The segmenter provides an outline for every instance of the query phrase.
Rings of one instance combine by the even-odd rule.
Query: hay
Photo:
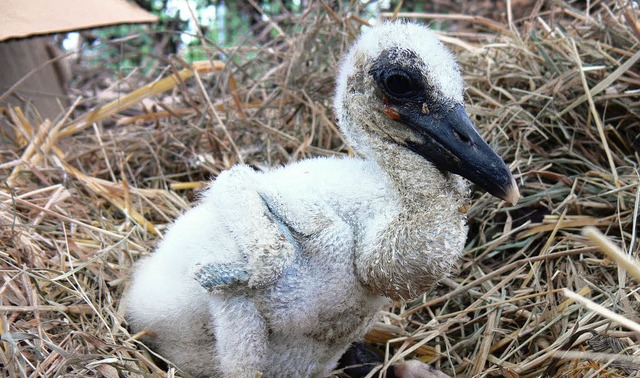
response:
[[[457,272],[421,299],[391,308],[366,339],[386,355],[388,363],[404,358],[419,358],[452,375],[521,377],[554,376],[640,376],[640,284],[636,278],[639,254],[640,160],[640,24],[634,4],[601,0],[587,10],[556,2],[544,9],[540,2],[526,18],[514,19],[507,1],[507,17],[501,21],[450,13],[403,15],[448,25],[442,37],[458,54],[467,85],[467,109],[483,134],[513,168],[524,198],[514,208],[478,192],[469,211],[471,229],[466,253]],[[56,121],[40,121],[33,109],[5,108],[0,134],[0,274],[0,364],[3,376],[167,376],[182,375],[159,360],[127,330],[120,302],[134,260],[149,253],[171,221],[189,207],[202,184],[239,161],[261,168],[313,156],[351,153],[334,124],[330,103],[337,60],[362,24],[358,8],[348,15],[320,2],[289,22],[268,20],[275,37],[260,45],[250,40],[232,49],[210,48],[211,61],[226,59],[214,72],[192,71],[178,58],[157,77],[171,77],[160,84],[138,70],[100,90],[96,98],[84,87],[76,90],[84,95]],[[626,264],[618,264],[599,249],[610,242],[626,255]],[[580,233],[585,226],[594,226],[607,236],[598,246]]]

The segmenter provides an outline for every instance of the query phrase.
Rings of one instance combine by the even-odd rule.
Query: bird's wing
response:
[[[267,287],[278,279],[286,267],[290,265],[296,253],[300,251],[300,244],[305,236],[291,225],[289,221],[274,211],[274,205],[269,203],[265,197],[258,193],[265,206],[261,215],[254,214],[264,222],[265,228],[260,230],[248,230],[249,235],[254,231],[261,235],[259,240],[253,239],[246,234],[235,233],[234,237],[237,243],[245,247],[243,254],[245,258],[242,262],[232,262],[224,263],[212,262],[200,264],[195,272],[195,278],[203,287],[212,292],[227,291],[245,291],[249,289],[258,289]]]
[[[217,255],[213,255],[211,261],[202,261],[196,267],[194,277],[203,287],[212,292],[241,291],[260,289],[270,286],[280,277],[282,273],[293,261],[296,254],[299,250],[299,232],[293,228],[288,220],[276,211],[278,205],[268,201],[272,197],[264,193],[266,189],[261,186],[258,173],[245,166],[238,166],[221,174],[203,198],[203,203],[217,213],[227,237],[231,237],[239,252],[239,258],[232,261],[225,259],[223,263]]]
[[[249,275],[246,262],[240,263],[212,263],[198,264],[195,272],[194,277],[199,284],[210,292],[224,292],[248,289]]]

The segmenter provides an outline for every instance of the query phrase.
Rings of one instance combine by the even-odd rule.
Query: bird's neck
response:
[[[423,157],[411,151],[406,148],[395,145],[384,144],[375,147],[375,152],[372,157],[385,173],[396,190],[400,200],[406,205],[412,205],[418,202],[432,202],[434,196],[439,196],[443,191],[451,191],[459,181],[458,178],[448,173],[444,174],[436,168]]]
[[[463,208],[467,200],[467,186],[459,176],[442,173],[430,163],[420,156],[403,147],[386,143],[371,143],[366,157],[375,162],[385,174],[396,196],[398,211],[389,217],[368,242],[363,243],[356,261],[356,269],[362,283],[376,294],[395,299],[408,299],[419,296],[448,274],[463,250],[467,232],[466,219]]]

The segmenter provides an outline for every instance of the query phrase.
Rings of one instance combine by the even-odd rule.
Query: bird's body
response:
[[[260,174],[244,166],[236,167],[220,176],[198,206],[180,218],[154,255],[136,271],[136,280],[146,288],[134,290],[129,298],[130,313],[132,305],[137,316],[130,321],[137,328],[147,328],[158,335],[150,343],[179,366],[189,367],[203,362],[214,363],[214,356],[224,353],[212,349],[215,344],[212,335],[215,319],[228,318],[229,324],[218,326],[221,332],[227,329],[234,344],[256,332],[273,340],[263,364],[253,366],[268,376],[324,376],[330,371],[350,343],[361,338],[379,310],[389,303],[388,297],[373,293],[360,282],[354,271],[356,250],[369,247],[377,242],[376,236],[399,216],[408,215],[393,185],[376,164],[357,158],[316,158]],[[240,293],[228,300],[225,295],[211,295],[193,277],[197,269],[195,264],[244,262],[244,258],[229,229],[246,227],[240,219],[265,217],[263,207],[254,205],[267,197],[273,213],[286,210],[286,218],[300,234],[297,251],[276,282],[246,298]],[[464,186],[460,186],[461,193],[451,192],[444,189],[433,196],[450,196],[449,207],[432,206],[442,201],[427,201],[418,215],[440,213],[442,232],[458,236],[449,242],[449,249],[443,249],[445,236],[434,253],[440,254],[443,273],[454,263],[466,237],[464,215],[458,210],[463,201]],[[262,319],[242,318],[242,303],[243,299],[250,302]],[[228,193],[245,185],[256,191],[230,197]],[[259,234],[264,228],[254,227],[255,238],[266,240],[272,236]],[[222,374],[204,365],[200,372],[210,371],[210,377]],[[210,307],[226,313],[211,317]],[[251,359],[251,355],[241,348],[243,359]],[[212,255],[211,251],[226,251],[223,256]],[[238,217],[239,224],[228,224],[233,217]],[[406,233],[420,233],[407,225]],[[438,239],[437,233],[432,231],[426,236]],[[229,353],[232,357],[237,351],[230,347]]]
[[[147,329],[157,335],[147,340],[157,351],[195,376],[252,377],[258,370],[265,377],[322,377],[328,374],[351,343],[361,338],[375,319],[376,314],[393,299],[408,299],[421,294],[448,273],[462,252],[467,230],[463,211],[468,192],[464,179],[441,168],[454,161],[430,163],[420,149],[423,143],[439,150],[443,142],[425,141],[427,137],[401,125],[437,122],[462,115],[450,109],[462,103],[462,81],[452,58],[431,33],[419,26],[399,23],[379,26],[361,38],[344,61],[337,90],[336,109],[343,132],[363,157],[347,158],[316,158],[260,173],[242,165],[221,174],[208,190],[197,206],[178,219],[155,253],[138,266],[127,301],[127,316],[134,330]],[[434,95],[420,100],[420,114],[436,121],[415,120],[407,115],[407,108],[393,102],[404,94],[393,85],[395,70],[405,70],[417,53],[419,59],[431,54],[424,83]],[[500,159],[491,155],[490,167],[496,165],[501,196],[514,199],[513,180]],[[456,129],[457,137],[474,149],[476,138]],[[399,43],[414,54],[394,58]],[[411,42],[413,33],[424,40]],[[472,173],[472,180],[483,182]]]

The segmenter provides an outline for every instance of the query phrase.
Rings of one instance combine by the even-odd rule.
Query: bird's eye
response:
[[[413,94],[418,91],[419,85],[406,73],[401,71],[397,71],[389,74],[384,80],[384,84],[385,88],[389,95],[396,97],[407,97]]]

